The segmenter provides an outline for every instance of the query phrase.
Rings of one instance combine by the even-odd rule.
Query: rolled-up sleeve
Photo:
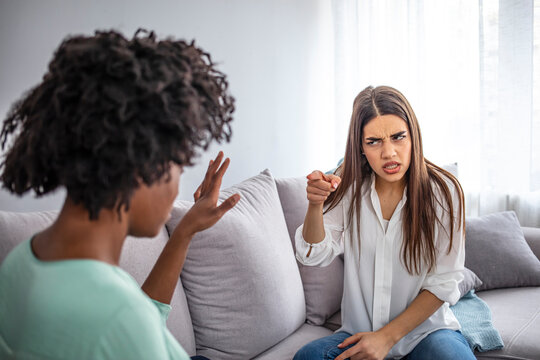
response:
[[[447,212],[442,212],[441,218],[441,224],[437,223],[435,229],[435,240],[437,251],[436,263],[432,271],[427,274],[421,289],[427,290],[434,294],[439,299],[453,305],[460,299],[460,292],[458,286],[464,277],[463,273],[465,257],[465,252],[463,226],[459,211],[459,200],[456,189],[451,186],[454,217],[453,241],[451,251],[447,252],[450,241],[449,217]]]
[[[325,236],[321,242],[313,244],[307,243],[303,237],[303,224],[295,232],[296,258],[301,264],[309,266],[326,266],[330,265],[335,257],[343,253],[344,249],[343,240],[344,221],[343,216],[343,208],[341,203],[323,216]]]

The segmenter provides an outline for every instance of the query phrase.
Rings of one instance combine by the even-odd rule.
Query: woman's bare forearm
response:
[[[323,219],[323,204],[313,204],[309,203],[308,208],[305,219],[302,234],[305,241],[312,244],[321,242],[324,239],[325,235]]]
[[[180,274],[184,264],[190,242],[193,235],[183,232],[178,226],[171,235],[170,239],[163,249],[153,268],[142,286],[142,290],[151,298],[158,301],[166,304],[170,304],[176,285],[177,286]]]
[[[392,340],[394,344],[418,326],[432,315],[436,311],[441,307],[444,302],[427,290],[423,290],[400,315],[378,331],[380,331],[387,334]]]

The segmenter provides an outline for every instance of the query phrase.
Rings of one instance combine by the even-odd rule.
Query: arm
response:
[[[215,160],[211,161],[205,177],[202,183],[194,194],[195,203],[182,219],[171,235],[171,236],[142,287],[142,289],[149,297],[162,303],[169,304],[178,281],[186,256],[189,244],[192,238],[196,233],[212,226],[229,210],[236,205],[240,198],[239,194],[234,194],[219,206],[217,204],[222,178],[230,162],[227,158],[220,167],[224,155],[221,151]]]
[[[304,223],[297,230],[295,235],[296,253],[297,260],[304,265],[317,266],[328,266],[336,256],[343,252],[343,245],[341,240],[343,229],[343,216],[341,204],[331,210],[323,216],[323,212],[324,202],[331,192],[335,191],[339,184],[341,179],[333,175],[326,175],[319,171],[315,171],[307,176],[308,180],[307,189],[307,196],[309,203]]]
[[[312,244],[321,242],[325,238],[325,234],[323,222],[323,211],[324,203],[329,195],[337,188],[341,180],[340,178],[334,175],[326,175],[317,170],[307,176],[308,182],[306,190],[309,203],[304,223],[302,234],[303,237],[306,242]]]

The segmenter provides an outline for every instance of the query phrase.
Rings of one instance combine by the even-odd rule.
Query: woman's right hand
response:
[[[335,191],[341,182],[341,178],[335,175],[327,175],[322,172],[318,170],[316,170],[306,176],[308,180],[306,189],[307,193],[307,198],[311,206],[312,205],[323,205],[326,200],[331,193]]]
[[[196,233],[206,229],[214,225],[223,215],[237,204],[240,199],[240,194],[234,194],[224,201],[218,206],[217,204],[223,176],[227,169],[230,162],[229,157],[223,161],[224,155],[221,150],[215,160],[210,161],[205,177],[203,181],[194,194],[195,203],[192,207],[185,215],[177,226],[177,228],[184,232],[189,238]]]

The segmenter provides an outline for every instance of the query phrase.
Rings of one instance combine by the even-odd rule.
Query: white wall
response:
[[[231,159],[231,165],[224,181],[224,186],[232,185],[268,167],[277,178],[307,174],[313,168],[331,168],[339,156],[336,149],[324,147],[325,136],[332,136],[334,131],[328,120],[333,113],[331,107],[332,35],[320,29],[331,28],[330,2],[322,0],[195,0],[118,1],[90,0],[77,1],[63,0],[0,0],[0,113],[3,119],[10,106],[24,92],[39,82],[56,47],[67,34],[81,33],[90,34],[96,29],[115,28],[130,37],[139,26],[154,30],[158,35],[197,40],[197,44],[212,54],[213,59],[221,64],[220,69],[228,75],[231,92],[237,99],[232,141],[228,145],[214,146],[200,158],[200,165],[187,170],[181,181],[179,198],[189,199],[203,176],[208,159],[222,148]],[[36,200],[30,194],[19,199],[0,189],[0,210],[29,211],[60,208],[64,191]]]

